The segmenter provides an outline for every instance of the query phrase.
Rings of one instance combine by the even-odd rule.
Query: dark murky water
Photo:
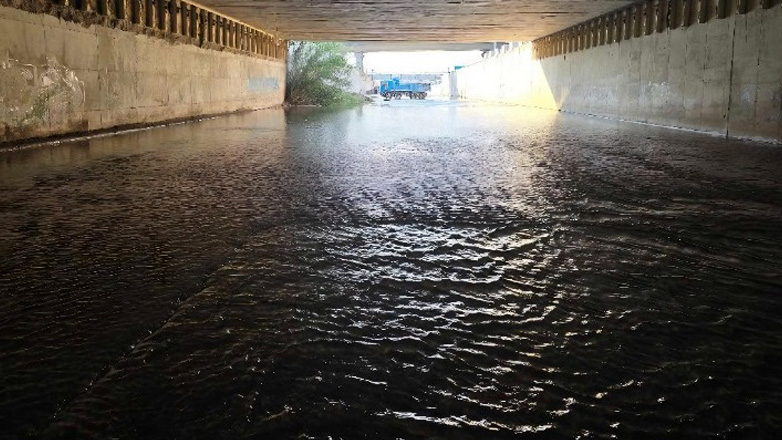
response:
[[[493,106],[403,101],[328,114],[283,115],[282,111],[267,111],[87,141],[0,154],[0,438],[261,439],[712,438],[772,438],[782,425],[782,148],[579,117]]]

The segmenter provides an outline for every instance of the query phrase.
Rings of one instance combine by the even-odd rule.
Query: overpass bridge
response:
[[[205,0],[208,4],[177,0],[0,0],[0,439],[491,439],[612,438],[737,439],[777,438],[782,429],[782,251],[782,149],[733,139],[782,140],[782,9],[778,0],[527,1],[523,0]],[[514,41],[449,75],[435,90],[468,100],[392,100],[349,109],[282,108],[286,78],[286,40],[295,38],[348,40],[369,47]],[[261,111],[26,148],[7,149],[39,138],[96,133],[266,107]]]
[[[344,43],[347,50],[351,52],[358,52],[362,53],[371,52],[403,52],[426,51],[489,51],[503,44],[505,42],[454,42],[432,41],[349,41]]]
[[[529,44],[504,46],[479,64],[451,75],[451,88],[458,97],[508,102],[779,142],[782,110],[782,65],[777,54],[782,48],[779,0],[571,0],[565,1],[421,0],[203,0],[199,3],[179,0],[0,0],[0,64],[0,90],[0,143],[156,123],[281,104],[284,96],[286,40],[334,40],[347,42],[354,51],[387,50],[391,48],[485,48],[497,41],[525,41]]]
[[[558,31],[598,15],[631,4],[629,0],[589,0],[553,1],[539,0],[514,1],[472,0],[331,0],[321,1],[233,0],[202,0],[204,5],[238,18],[256,27],[269,30],[285,39],[300,40],[369,41],[425,41],[469,43],[491,41],[529,41]]]

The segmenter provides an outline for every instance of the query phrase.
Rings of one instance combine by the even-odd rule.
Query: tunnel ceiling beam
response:
[[[283,38],[298,40],[477,42],[485,41],[526,41],[541,37],[634,2],[623,0],[364,0],[200,0],[204,5],[260,28],[268,30]]]

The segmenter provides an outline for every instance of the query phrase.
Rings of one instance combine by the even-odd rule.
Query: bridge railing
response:
[[[649,35],[683,27],[688,27],[697,23],[704,23],[716,19],[723,19],[735,14],[745,14],[758,8],[767,9],[779,5],[780,0],[647,0],[603,15],[539,39],[533,41],[533,50],[536,58],[546,58]]]
[[[192,2],[177,0],[38,0],[20,2],[13,0],[0,0],[0,5],[25,10],[29,12],[50,14],[62,19],[87,25],[95,24],[138,33],[178,42],[192,44],[204,48],[228,51],[280,60],[287,59],[287,42],[264,31]]]

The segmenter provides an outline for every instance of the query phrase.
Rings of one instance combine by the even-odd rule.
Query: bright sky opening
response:
[[[419,51],[415,52],[376,52],[366,53],[364,59],[365,73],[438,73],[450,71],[456,66],[465,66],[479,61],[481,57],[481,51]]]

